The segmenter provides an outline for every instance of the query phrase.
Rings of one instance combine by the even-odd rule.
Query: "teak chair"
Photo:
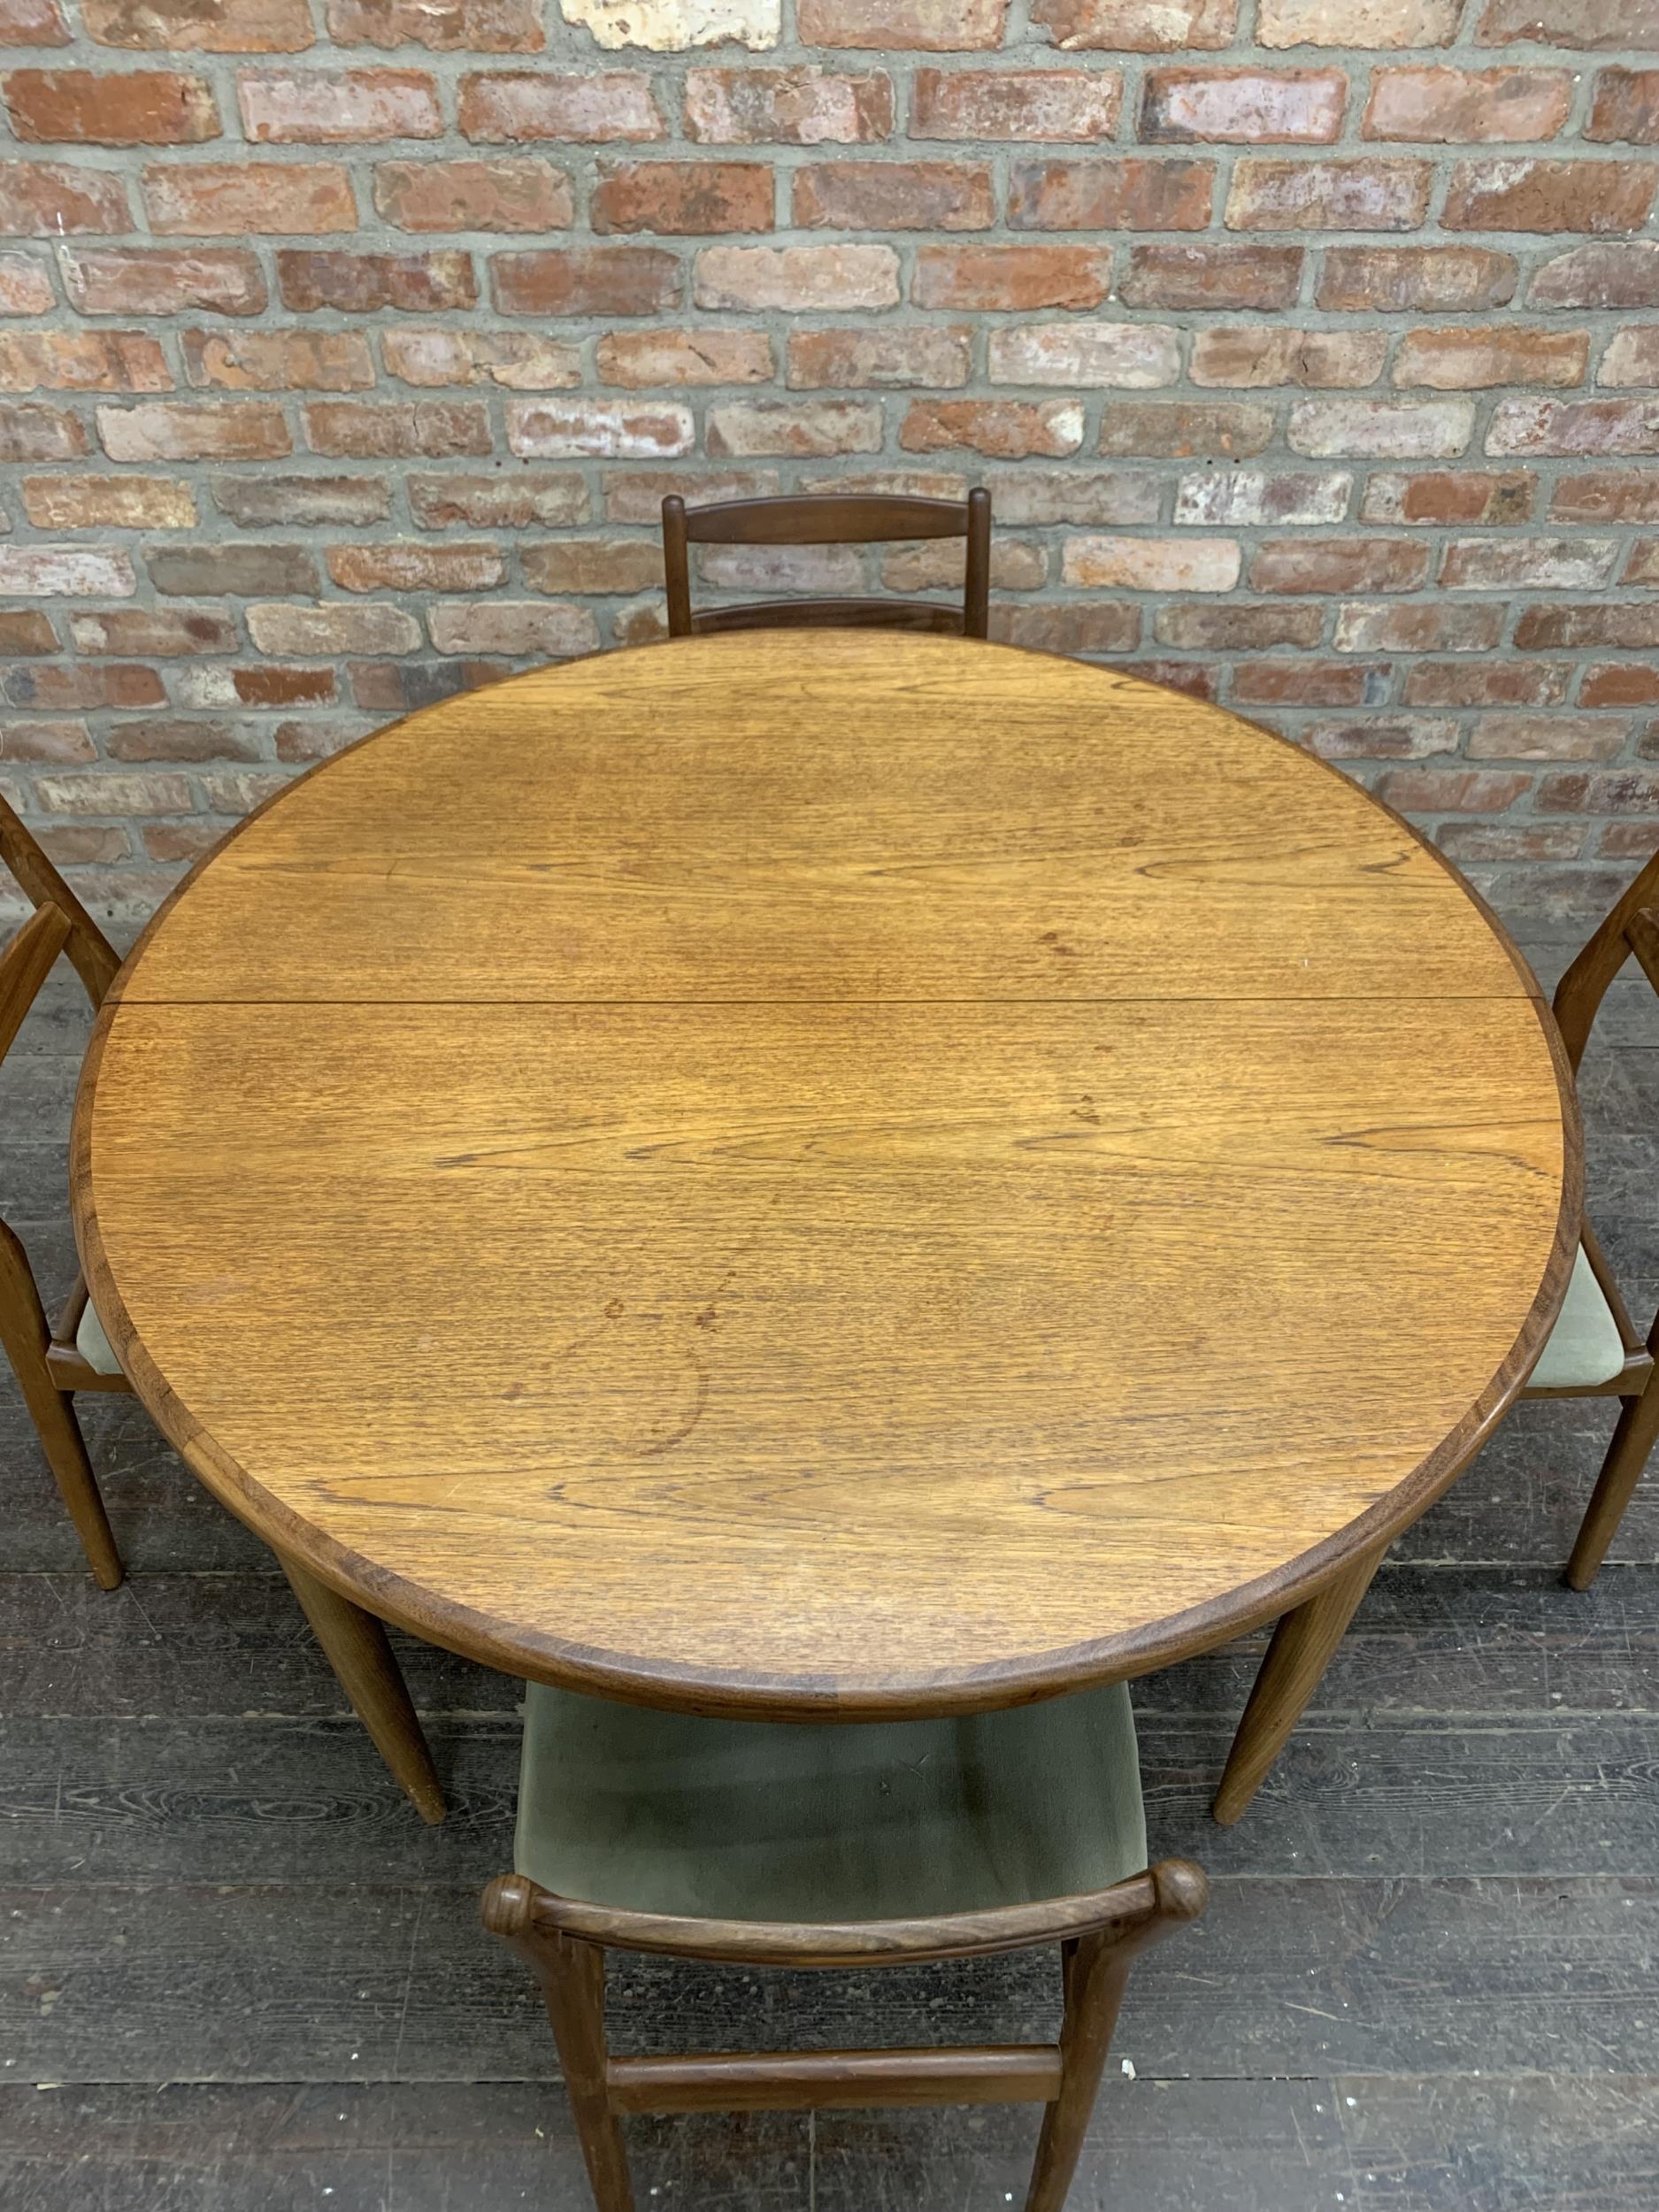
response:
[[[672,638],[764,627],[882,627],[984,637],[987,635],[991,527],[990,494],[975,488],[963,503],[889,495],[826,495],[777,497],[688,508],[673,494],[663,500],[662,513],[669,633]],[[964,593],[961,611],[942,603],[901,599],[800,598],[748,603],[693,614],[690,597],[688,546],[692,543],[764,546],[857,543],[958,538],[967,540]]]
[[[1612,1440],[1571,1555],[1566,1578],[1576,1589],[1586,1589],[1599,1571],[1659,1433],[1659,1315],[1644,1340],[1638,1333],[1592,1226],[1586,1218],[1563,1308],[1523,1394],[1531,1397],[1615,1396],[1623,1402]],[[1659,857],[1658,853],[1646,864],[1568,968],[1554,996],[1555,1015],[1575,1079],[1604,995],[1632,952],[1651,985],[1659,992]]]
[[[1060,2212],[1075,2169],[1133,1957],[1203,1912],[1208,1884],[1197,1866],[1172,1860],[1148,1870],[1133,1723],[1126,1688],[1118,1685],[1014,1710],[963,1719],[871,1724],[734,1722],[648,1711],[534,1685],[527,1698],[514,1874],[496,1878],[483,1895],[484,1924],[526,1958],[544,1996],[586,2165],[600,2212],[632,2212],[619,2114],[1031,2101],[1046,2105],[1025,2212]],[[988,1955],[1050,1943],[1061,1946],[1063,2021],[1056,2044],[618,2057],[609,2055],[604,2024],[604,1953],[609,1947],[757,1966],[856,1969]]]
[[[111,1590],[122,1581],[123,1567],[73,1409],[73,1394],[82,1390],[124,1391],[130,1389],[88,1298],[86,1281],[80,1272],[55,1327],[50,1325],[23,1243],[9,1226],[0,1222],[0,1337],[49,1463],[98,1584]],[[35,909],[0,954],[0,1061],[4,1057],[60,953],[68,955],[96,1012],[119,966],[119,956],[11,806],[0,797],[0,857]]]

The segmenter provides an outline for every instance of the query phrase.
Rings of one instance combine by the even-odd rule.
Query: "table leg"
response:
[[[1279,1619],[1242,1716],[1211,1809],[1218,1824],[1231,1825],[1244,1813],[1303,1710],[1370,1584],[1386,1550],[1386,1545],[1357,1559],[1311,1598]]]
[[[381,1621],[342,1597],[288,1557],[278,1554],[279,1560],[344,1691],[381,1756],[425,1821],[434,1824],[442,1821],[447,1809],[430,1753]]]

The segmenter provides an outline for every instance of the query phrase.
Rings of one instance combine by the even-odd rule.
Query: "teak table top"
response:
[[[208,1486],[281,1549],[373,1611],[510,1671],[707,1711],[847,1715],[969,1709],[1141,1670],[1276,1613],[1422,1509],[1464,1462],[1525,1379],[1563,1296],[1578,1221],[1577,1125],[1537,985],[1469,892],[1415,834],[1343,776],[1222,710],[1087,664],[947,638],[803,632],[728,635],[588,658],[428,708],[322,765],[250,821],[157,918],[101,1018],[76,1115],[76,1224],[96,1303],[138,1392]]]

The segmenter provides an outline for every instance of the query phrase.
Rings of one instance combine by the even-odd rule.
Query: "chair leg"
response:
[[[601,1946],[558,1934],[539,1945],[534,1959],[559,2055],[565,2086],[598,2212],[633,2212],[634,2201],[621,2128],[606,2093],[607,2047],[604,2023],[604,1954]]]
[[[1213,1816],[1219,1824],[1233,1824],[1247,1809],[1301,1716],[1372,1578],[1384,1553],[1380,1549],[1359,1559],[1312,1598],[1281,1618],[1259,1671],[1237,1732],[1212,1808]]]
[[[1640,1397],[1624,1401],[1615,1432],[1576,1540],[1566,1571],[1568,1583],[1577,1590],[1586,1590],[1597,1574],[1643,1471],[1659,1431],[1659,1376],[1655,1374]]]
[[[19,1240],[0,1224],[0,1337],[52,1472],[83,1546],[95,1579],[106,1590],[121,1584],[124,1570],[70,1398],[58,1388],[44,1363],[51,1336],[32,1271]]]
[[[1061,2037],[1062,2085],[1058,2096],[1046,2108],[1025,2212],[1061,2212],[1072,2179],[1099,2087],[1131,1962],[1129,1953],[1096,1932],[1063,1945],[1064,2008]]]
[[[349,1601],[288,1557],[277,1555],[311,1625],[361,1722],[391,1771],[426,1822],[435,1825],[445,1818],[445,1800],[427,1746],[382,1624],[378,1618]]]

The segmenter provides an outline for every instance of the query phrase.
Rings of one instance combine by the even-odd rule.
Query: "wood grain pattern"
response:
[[[154,925],[98,1030],[76,1123],[77,1228],[106,1326],[146,1402],[208,1485],[289,1557],[381,1615],[510,1671],[703,1710],[827,1715],[976,1709],[1143,1669],[1277,1614],[1415,1517],[1488,1433],[1539,1350],[1564,1286],[1578,1214],[1576,1121],[1531,975],[1436,856],[1353,785],[1233,717],[1094,668],[957,641],[811,634],[695,641],[539,672],[417,716],[317,771],[235,837]]]

